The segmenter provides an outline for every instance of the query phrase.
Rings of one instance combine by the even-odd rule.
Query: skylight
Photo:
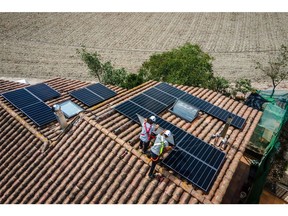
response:
[[[67,118],[70,118],[76,115],[80,112],[84,110],[79,106],[70,100],[63,102],[57,105],[60,105],[62,111]]]
[[[199,109],[189,104],[182,101],[183,100],[178,100],[174,105],[169,111],[170,111],[174,114],[182,118],[187,121],[192,122],[198,115]]]

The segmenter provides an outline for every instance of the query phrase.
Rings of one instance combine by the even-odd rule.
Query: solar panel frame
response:
[[[19,89],[3,93],[2,94],[3,97],[10,103],[15,107],[18,109],[20,109],[24,107],[41,101],[39,98],[37,98],[28,91],[26,89],[22,88],[23,89]]]
[[[45,102],[40,101],[40,102],[32,104],[28,106],[22,108],[20,111],[33,121],[38,127],[42,127],[56,120],[56,116],[55,115],[49,106],[44,103]]]
[[[38,98],[43,101],[48,101],[48,100],[56,98],[61,96],[61,94],[57,91],[55,90],[45,83],[40,83],[38,84],[26,87],[25,89]]]

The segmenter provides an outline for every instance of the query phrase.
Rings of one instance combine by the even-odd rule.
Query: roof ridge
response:
[[[100,124],[99,124],[94,120],[88,117],[84,114],[83,117],[84,120],[94,127],[95,127],[110,138],[121,146],[123,146],[129,152],[135,156],[140,159],[145,163],[149,165],[151,161],[145,154],[141,153],[134,148],[125,141],[109,130]],[[157,164],[155,169],[163,175],[168,179],[188,193],[199,201],[203,203],[203,202],[211,204],[212,202],[204,197],[198,192],[190,185],[188,185],[183,181],[182,181],[177,177],[172,174],[162,167],[158,166]]]

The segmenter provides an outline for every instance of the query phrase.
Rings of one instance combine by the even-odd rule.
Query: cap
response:
[[[154,122],[156,122],[156,117],[154,116],[150,116],[152,117],[148,118]]]
[[[167,137],[171,136],[171,134],[170,130],[166,130],[164,133],[164,135],[169,136]]]
[[[53,110],[56,111],[60,110],[61,109],[60,105],[56,104],[54,105],[53,106]]]

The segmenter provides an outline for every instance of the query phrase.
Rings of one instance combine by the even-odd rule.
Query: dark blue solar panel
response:
[[[243,128],[244,125],[246,121],[244,118],[238,116],[234,116],[232,121],[231,124],[232,125],[237,125],[238,128]]]
[[[119,105],[115,107],[115,111],[116,110],[134,121],[138,123],[140,123],[137,115],[135,114],[138,114],[145,118],[147,118],[154,114],[146,110],[130,101],[125,101],[127,102],[122,103]]]
[[[35,97],[26,90],[24,89],[18,89],[18,90],[7,92],[2,94],[2,96],[17,108],[20,109],[26,106],[39,102],[40,100]]]
[[[218,170],[212,167],[190,154],[180,149],[175,149],[170,152],[170,153],[163,161],[162,163],[167,166],[186,179],[203,190],[207,192],[208,192],[214,181]]]
[[[147,96],[143,94],[141,94],[131,99],[134,103],[136,103],[141,106],[156,114],[158,114],[165,110],[167,106]]]
[[[244,125],[246,120],[245,119],[234,114],[230,112],[212,104],[206,101],[189,94],[184,94],[180,99],[187,103],[188,103],[196,107],[210,115],[217,118],[222,121],[225,122],[227,121],[228,116],[230,116],[230,114],[233,118],[231,125],[237,128],[241,129]]]
[[[93,106],[103,101],[116,95],[116,93],[103,85],[99,83],[95,84],[93,84],[81,89],[76,90],[70,93],[70,95],[74,97],[89,107]]]
[[[37,126],[41,127],[52,122],[56,120],[55,114],[54,114],[49,106],[48,106],[43,102],[39,102],[25,107],[20,110],[33,121]]]
[[[175,97],[176,98],[180,98],[183,94],[184,96],[185,92],[181,90],[166,83],[161,83],[157,85],[153,88],[156,88],[163,91],[164,92],[169,94]]]
[[[142,93],[153,98],[156,100],[161,102],[162,103],[166,104],[168,106],[172,105],[176,100],[176,98],[168,94],[166,94],[166,93],[155,88],[152,88]]]
[[[212,146],[196,137],[190,134],[188,134],[181,142],[177,144],[178,148],[182,149],[188,153],[191,154],[198,159],[208,164],[216,169],[221,165],[222,161],[225,157],[225,153]]]
[[[58,92],[46,84],[42,83],[27,87],[26,89],[33,94],[43,101],[45,101],[55,98],[62,96]]]
[[[114,91],[99,83],[95,83],[97,84],[93,84],[86,87],[88,89],[95,93],[101,97],[105,99],[104,100],[108,99],[116,95],[116,91],[115,93]]]
[[[83,89],[76,90],[70,93],[70,95],[77,99],[89,107],[90,107],[99,103],[103,101],[103,98],[99,97],[89,90],[85,88],[81,88]]]

